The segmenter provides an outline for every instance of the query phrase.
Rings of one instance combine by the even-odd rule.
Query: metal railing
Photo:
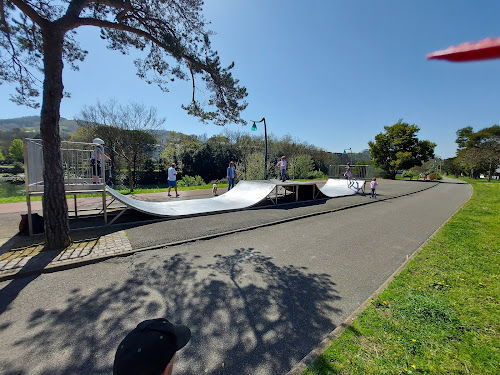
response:
[[[375,166],[371,165],[353,165],[350,167],[353,178],[363,180],[371,180],[374,176]],[[329,165],[329,177],[332,178],[343,179],[346,171],[347,165]]]
[[[64,173],[64,179],[65,185],[87,185],[92,184],[93,170],[95,167],[91,164],[91,160],[96,144],[91,143],[79,142],[61,141],[61,154]],[[43,191],[44,180],[43,173],[44,169],[42,140],[25,138],[25,171],[27,184],[26,184],[28,192],[39,191]],[[106,167],[104,158],[103,157],[100,164],[101,172],[101,176],[105,176]],[[100,184],[106,179],[102,178]]]

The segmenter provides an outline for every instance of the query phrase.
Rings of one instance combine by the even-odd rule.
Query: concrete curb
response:
[[[0,277],[0,282],[30,276],[61,271],[93,264],[117,257],[125,257],[140,252],[168,247],[176,246],[193,242],[212,239],[237,233],[276,225],[307,218],[327,214],[365,205],[372,204],[415,194],[437,186],[440,182],[435,182],[431,185],[415,191],[369,201],[349,205],[339,208],[320,211],[301,215],[290,218],[281,219],[270,222],[232,230],[173,242],[134,249],[109,255],[100,256],[87,259],[76,260],[63,264],[49,265],[41,269],[37,269],[25,270],[21,269],[10,273],[3,273]]]
[[[460,207],[438,228],[431,235],[426,241],[410,255],[407,256],[407,258],[387,280],[373,293],[339,326],[329,333],[326,338],[322,341],[296,365],[285,375],[301,375],[302,373],[307,367],[312,365],[316,359],[328,349],[334,340],[335,340],[350,326],[360,313],[364,311],[370,304],[370,300],[377,298],[387,287],[403,270],[435,236],[455,215],[470,199],[472,196],[472,188],[471,186],[470,195],[466,202]]]

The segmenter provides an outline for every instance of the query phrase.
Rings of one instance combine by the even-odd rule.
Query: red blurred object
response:
[[[469,42],[454,46],[448,47],[447,49],[434,52],[427,55],[427,59],[442,59],[457,62],[473,61],[489,59],[500,58],[500,38],[490,38],[475,42]]]

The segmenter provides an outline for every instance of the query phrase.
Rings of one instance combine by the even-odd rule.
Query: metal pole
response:
[[[264,176],[264,180],[267,180],[268,175],[267,172],[268,151],[267,130],[267,126],[266,123],[265,118],[263,118],[265,133],[265,157]]]
[[[252,130],[256,130],[256,123],[264,122],[265,138],[265,156],[264,175],[264,180],[267,180],[268,175],[267,172],[268,149],[267,132],[267,125],[265,119],[265,117],[263,117],[260,121],[256,121],[250,120],[255,124],[252,126]]]

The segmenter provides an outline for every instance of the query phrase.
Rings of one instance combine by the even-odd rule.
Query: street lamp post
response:
[[[256,123],[264,122],[265,142],[265,156],[264,175],[264,180],[267,180],[267,170],[268,150],[267,131],[266,121],[264,116],[260,121],[256,121],[250,120],[254,123],[253,124],[251,128],[252,131],[256,131],[257,130],[257,126]]]
[[[350,152],[350,164],[352,164],[352,148],[346,148],[348,149],[344,149],[343,153],[346,154],[346,151],[349,150]]]

